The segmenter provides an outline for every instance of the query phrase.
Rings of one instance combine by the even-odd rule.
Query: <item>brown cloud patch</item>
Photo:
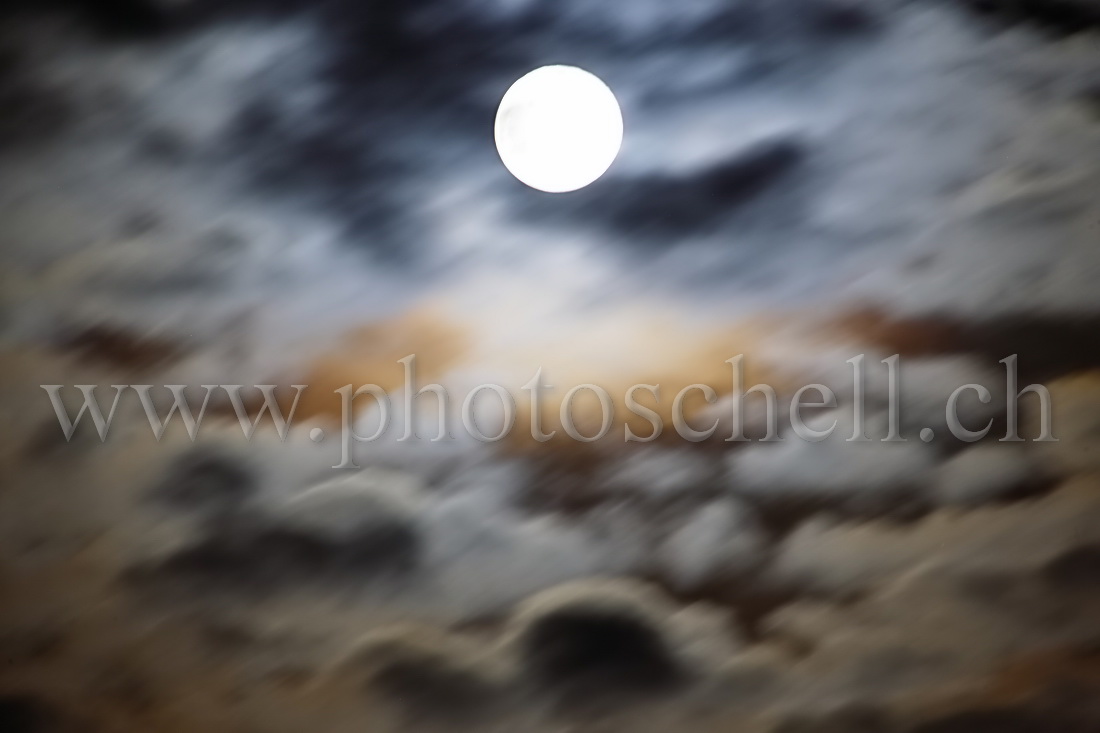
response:
[[[356,388],[366,384],[377,384],[389,393],[400,388],[404,379],[403,367],[397,361],[411,354],[417,355],[418,381],[423,384],[440,376],[465,352],[469,338],[465,329],[435,309],[427,307],[410,311],[391,320],[369,323],[349,331],[336,346],[308,361],[300,376],[293,379],[309,386],[300,400],[297,415],[300,419],[319,415],[339,420],[341,405],[335,391],[348,384]]]

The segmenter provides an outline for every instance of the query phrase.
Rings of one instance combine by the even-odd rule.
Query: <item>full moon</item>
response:
[[[555,65],[538,68],[521,77],[507,90],[499,106],[495,122],[495,140],[499,154],[506,168],[519,180],[532,188],[553,193],[573,191],[589,185],[605,173],[617,156],[623,139],[623,120],[619,105],[612,91],[596,76],[578,67]]]

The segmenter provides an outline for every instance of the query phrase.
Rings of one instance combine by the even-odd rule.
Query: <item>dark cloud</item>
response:
[[[404,575],[415,567],[420,539],[409,526],[399,523],[375,524],[343,539],[334,539],[290,528],[278,527],[255,528],[237,524],[221,527],[222,534],[210,537],[194,546],[180,551],[157,568],[153,577],[217,588],[232,593],[288,591],[303,584],[330,584],[335,588],[369,578]],[[135,577],[150,577],[146,570]]]
[[[703,170],[682,174],[654,174],[631,177],[611,176],[582,191],[551,199],[532,199],[529,206],[550,225],[566,216],[568,221],[588,221],[611,230],[624,240],[639,248],[666,248],[670,238],[695,236],[713,231],[730,220],[739,211],[770,191],[786,184],[789,190],[794,187],[799,165],[806,156],[804,143],[792,138],[759,142],[727,160],[718,162]],[[786,209],[786,215],[796,217],[799,211],[793,206]],[[790,202],[793,198],[778,193]]]
[[[583,709],[638,700],[675,691],[687,680],[687,671],[678,659],[662,627],[642,598],[605,592],[593,585],[590,591],[574,595],[549,593],[541,599],[534,601],[518,635],[516,643],[525,674],[536,688],[555,699],[566,709],[577,707]]]
[[[2,695],[0,699],[0,726],[7,733],[60,733],[64,730],[59,725],[58,719],[50,705],[31,696]]]
[[[964,0],[963,4],[985,15],[1017,23],[1033,23],[1060,33],[1070,34],[1100,26],[1100,4],[1094,0]]]
[[[15,146],[33,146],[47,144],[65,131],[71,122],[74,112],[64,95],[36,83],[34,66],[18,48],[0,48],[0,103],[8,112],[0,123],[0,150]]]
[[[413,627],[379,632],[362,642],[337,671],[342,676],[363,677],[365,693],[372,692],[397,709],[407,725],[453,723],[457,720],[468,724],[498,710],[508,694],[491,665],[479,663],[477,648],[431,628]]]
[[[405,578],[420,566],[423,538],[410,513],[366,488],[347,483],[317,486],[282,504],[267,498],[268,508],[240,507],[254,488],[249,470],[232,459],[200,454],[183,458],[178,474],[156,490],[163,499],[186,504],[216,504],[217,511],[197,528],[198,538],[151,566],[136,567],[132,577],[140,581],[177,581],[207,585],[233,593],[289,591],[301,584],[319,584],[334,589],[368,580]]]
[[[207,449],[193,451],[183,456],[168,467],[163,480],[151,491],[151,497],[168,505],[188,509],[203,508],[221,513],[238,508],[258,491],[258,478],[250,467],[244,464],[239,457],[231,456]]]
[[[1100,588],[1100,544],[1089,544],[1069,550],[1050,560],[1044,568],[1044,576],[1054,585],[1069,589],[1075,588],[1093,590]]]
[[[782,722],[773,729],[772,733],[895,733],[898,729],[884,712],[873,707],[854,704],[838,709],[825,712],[818,715],[796,715]]]

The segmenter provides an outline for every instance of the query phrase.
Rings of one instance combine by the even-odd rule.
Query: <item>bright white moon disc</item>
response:
[[[506,92],[499,106],[495,122],[495,141],[505,167],[519,180],[533,188],[548,192],[566,192],[586,187],[605,173],[618,154],[623,139],[623,121],[619,105],[613,93],[599,78],[577,67],[556,65],[538,68],[517,80]]]

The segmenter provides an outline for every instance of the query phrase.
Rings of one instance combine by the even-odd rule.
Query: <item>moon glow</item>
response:
[[[597,77],[577,67],[556,65],[538,68],[517,80],[506,92],[499,106],[495,122],[495,140],[502,162],[517,179],[535,189],[555,193],[577,190],[591,184],[606,172],[620,151],[623,135],[623,120],[619,105],[612,91]]]

